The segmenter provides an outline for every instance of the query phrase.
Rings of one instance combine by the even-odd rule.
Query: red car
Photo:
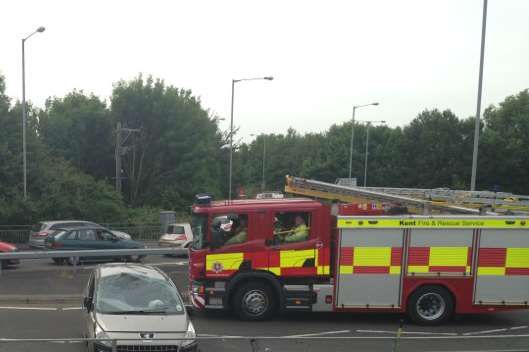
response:
[[[0,252],[4,253],[5,252],[13,252],[18,250],[16,246],[12,244],[0,241]],[[1,263],[2,268],[5,268],[11,265],[15,265],[20,263],[18,259],[9,259],[7,260],[2,260]]]

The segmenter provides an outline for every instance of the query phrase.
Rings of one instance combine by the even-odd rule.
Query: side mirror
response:
[[[92,298],[90,297],[85,297],[83,301],[83,304],[87,311],[90,312],[92,309]]]

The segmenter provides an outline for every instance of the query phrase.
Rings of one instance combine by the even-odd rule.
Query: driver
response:
[[[247,223],[246,219],[242,218],[241,218],[238,225],[235,229],[233,236],[226,241],[225,244],[233,244],[242,243],[246,241],[247,239]]]
[[[299,215],[295,217],[295,227],[287,233],[283,240],[285,243],[289,243],[306,241],[308,237],[308,228],[303,218],[303,217],[299,216]]]

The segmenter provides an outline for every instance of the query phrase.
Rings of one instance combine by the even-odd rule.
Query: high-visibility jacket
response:
[[[224,243],[227,244],[231,244],[242,243],[246,242],[247,238],[247,233],[245,230],[241,230],[241,231],[233,236]]]
[[[286,236],[285,237],[284,242],[290,243],[295,242],[299,242],[307,240],[308,236],[308,228],[305,224],[301,224],[297,226],[296,226],[293,231]]]

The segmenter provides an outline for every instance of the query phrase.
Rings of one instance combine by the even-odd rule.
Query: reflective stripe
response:
[[[429,271],[429,266],[408,266],[408,273],[428,273]]]
[[[219,271],[234,270],[238,270],[240,266],[243,261],[244,253],[223,253],[221,254],[210,254],[206,256],[206,271]]]
[[[338,228],[529,228],[529,219],[481,219],[477,218],[455,219],[435,219],[419,218],[397,219],[386,219],[360,218],[355,217],[355,219],[339,218],[337,224]]]
[[[355,247],[353,257],[353,266],[391,266],[391,247]]]
[[[429,266],[467,266],[467,259],[468,247],[430,247]]]
[[[478,273],[478,275],[497,275],[504,276],[506,272],[506,268],[504,267],[479,267],[477,271]]]
[[[280,264],[281,268],[290,268],[303,267],[304,262],[308,259],[315,259],[315,249],[309,249],[307,250],[286,250],[280,252]]]
[[[529,268],[529,248],[507,248],[506,267],[513,268]]]
[[[400,274],[401,272],[401,267],[399,266],[390,266],[390,270],[389,273],[392,274]]]

